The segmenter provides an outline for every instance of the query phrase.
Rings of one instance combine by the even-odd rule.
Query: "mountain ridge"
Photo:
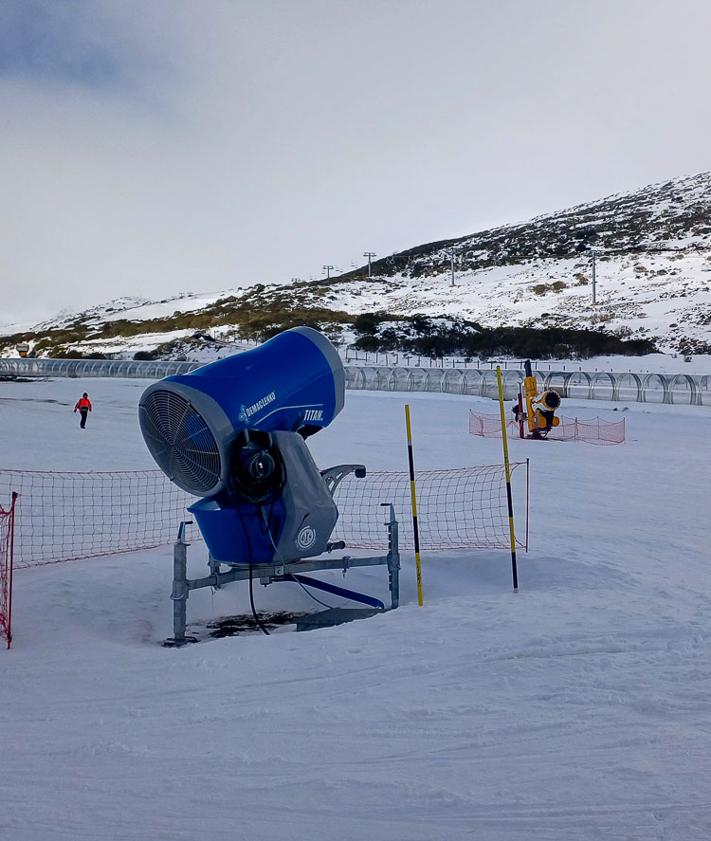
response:
[[[703,353],[711,352],[711,172],[703,172],[598,199],[511,225],[504,225],[460,237],[422,244],[372,261],[370,279],[367,265],[325,280],[284,284],[254,284],[241,289],[211,294],[183,293],[156,301],[129,296],[81,312],[42,322],[33,329],[0,339],[4,354],[13,353],[13,343],[24,341],[49,355],[92,352],[128,354],[135,345],[127,340],[143,335],[142,349],[150,350],[200,329],[257,340],[302,320],[345,342],[363,338],[354,325],[360,315],[377,312],[389,314],[400,326],[418,316],[445,320],[451,326],[460,322],[465,332],[485,328],[600,332],[618,339],[656,343],[662,350]],[[382,316],[378,327],[366,336],[376,342],[393,325]],[[592,304],[592,262],[596,269],[596,304]]]

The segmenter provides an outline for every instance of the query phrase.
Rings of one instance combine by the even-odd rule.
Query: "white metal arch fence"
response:
[[[711,375],[697,376],[686,374],[642,374],[628,373],[551,371],[545,375],[538,373],[544,388],[556,388],[563,397],[580,399],[711,406]],[[496,372],[482,369],[463,369],[360,367],[346,366],[346,384],[349,389],[422,392],[435,392],[493,397],[497,395]],[[515,397],[524,377],[523,370],[502,370],[505,397],[510,400]]]
[[[153,361],[73,359],[51,359],[43,358],[21,359],[10,359],[0,359],[0,375],[33,376],[50,376],[80,378],[91,377],[145,378],[150,379],[159,379],[165,376],[181,373],[188,373],[205,363],[157,360]]]
[[[644,374],[628,373],[551,371],[546,374],[537,372],[545,388],[555,388],[566,398],[711,406],[711,375],[670,374],[652,373]],[[433,392],[495,397],[497,393],[496,371],[481,369],[360,366],[346,366],[346,384],[349,389],[416,392]],[[0,359],[0,376],[108,377],[159,379],[166,376],[190,372],[204,363],[169,361],[28,359]],[[509,369],[502,371],[506,399],[515,397],[525,374],[522,370]]]

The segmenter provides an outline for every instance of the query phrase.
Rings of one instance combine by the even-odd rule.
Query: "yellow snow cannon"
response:
[[[538,395],[538,387],[536,379],[532,372],[530,361],[525,362],[524,394],[526,406],[526,416],[530,437],[540,438],[547,436],[550,429],[560,424],[560,420],[554,414],[561,402],[560,395],[555,390],[549,389]]]

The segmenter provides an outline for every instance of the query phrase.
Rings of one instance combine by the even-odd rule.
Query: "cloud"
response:
[[[157,21],[171,20],[166,3],[137,4],[131,1],[120,4],[99,0],[5,0],[0,7],[0,77],[5,82],[22,82],[59,93],[64,89],[83,89],[117,97],[139,97],[159,82],[177,74],[178,66],[172,61],[170,35],[162,41],[153,42],[150,36],[158,31]]]
[[[657,0],[595,3],[447,0],[437,4],[398,0],[334,3],[330,0],[150,0],[4,0],[0,5],[0,171],[5,211],[0,268],[1,318],[43,316],[129,293],[157,297],[183,290],[217,290],[249,282],[320,276],[324,262],[348,269],[368,249],[382,255],[426,241],[459,235],[676,175],[710,168],[706,139],[711,131],[705,88],[711,66],[705,43],[711,12],[705,3],[682,0],[679,8]]]
[[[121,82],[122,73],[121,58],[114,38],[101,39],[101,26],[97,20],[84,15],[90,10],[85,2],[57,2],[49,4],[32,0],[12,1],[0,6],[0,74],[7,78],[21,78],[56,84],[69,83],[94,87],[109,88]]]
[[[186,232],[192,196],[183,194],[186,151],[184,140],[191,130],[182,108],[187,85],[175,59],[180,59],[180,32],[164,3],[148,4],[153,16],[128,14],[129,4],[75,2],[7,2],[0,7],[0,103],[6,119],[1,142],[4,192],[8,214],[5,227],[6,248],[0,264],[0,284],[10,302],[5,312],[18,317],[46,315],[60,308],[79,306],[125,292],[156,294],[178,281],[193,286],[194,277],[161,277],[173,263],[180,243],[189,248],[190,236]],[[153,39],[159,29],[164,40]]]

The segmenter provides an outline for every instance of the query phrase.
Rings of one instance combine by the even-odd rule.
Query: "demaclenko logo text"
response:
[[[272,392],[266,395],[248,407],[244,408],[244,414],[246,418],[250,418],[254,414],[276,400],[276,396],[274,390]]]

